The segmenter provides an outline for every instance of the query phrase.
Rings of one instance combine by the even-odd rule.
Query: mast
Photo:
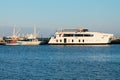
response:
[[[13,27],[13,37],[15,34],[15,24]]]
[[[37,37],[36,29],[36,25],[34,23],[34,36]]]

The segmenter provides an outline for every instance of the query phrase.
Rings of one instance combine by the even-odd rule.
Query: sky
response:
[[[4,36],[12,34],[13,26],[16,25],[16,28],[19,32],[20,33],[24,34],[29,33],[33,33],[33,30],[34,24],[36,25],[38,33],[44,37],[53,35],[57,29],[66,28],[79,28],[77,27],[87,28],[91,31],[95,31],[102,32],[111,33],[117,36],[120,36],[120,0],[0,0],[0,36]]]

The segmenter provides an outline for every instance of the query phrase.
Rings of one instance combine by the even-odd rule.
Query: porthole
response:
[[[55,41],[58,42],[58,40]]]
[[[59,41],[62,42],[62,40]]]
[[[84,38],[83,41],[84,43]]]
[[[73,42],[74,42],[73,38],[72,41]]]

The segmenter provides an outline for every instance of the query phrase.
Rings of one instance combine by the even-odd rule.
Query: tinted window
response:
[[[84,35],[82,34],[75,34],[76,37],[82,37]]]
[[[71,41],[74,42],[74,40]]]
[[[94,35],[90,34],[75,34],[76,37],[92,37]]]
[[[90,34],[84,34],[85,37],[92,37],[94,35]]]
[[[73,34],[64,34],[64,37],[73,37]]]
[[[90,34],[64,34],[64,37],[74,37],[72,36],[79,37],[92,37],[94,35]]]
[[[84,38],[83,41],[84,43]]]
[[[59,41],[62,42],[62,40]]]

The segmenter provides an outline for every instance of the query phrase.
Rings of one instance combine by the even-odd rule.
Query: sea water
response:
[[[80,45],[82,46],[76,45],[78,46],[72,45],[66,46],[62,45],[58,46],[60,45],[54,46],[56,45],[42,45],[38,46],[0,46],[0,80],[120,80],[120,45]]]

